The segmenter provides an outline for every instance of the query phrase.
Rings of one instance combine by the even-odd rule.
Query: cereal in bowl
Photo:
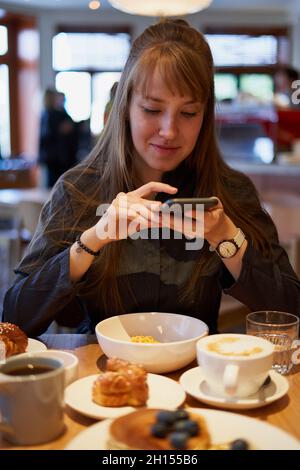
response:
[[[151,343],[149,344],[155,343],[159,343],[154,337],[150,335],[148,336],[139,335],[137,336],[132,336],[131,338],[131,342],[138,343]]]

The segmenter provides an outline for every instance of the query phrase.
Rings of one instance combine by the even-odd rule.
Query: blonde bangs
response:
[[[146,97],[149,93],[149,87],[154,72],[157,66],[162,77],[172,94],[178,94],[182,96],[189,96],[196,101],[207,102],[207,84],[209,80],[205,75],[199,66],[199,75],[195,73],[195,58],[191,56],[190,50],[186,55],[182,55],[182,51],[173,44],[171,46],[158,44],[146,52],[136,64],[135,68],[132,72],[132,85],[134,89],[138,89]]]

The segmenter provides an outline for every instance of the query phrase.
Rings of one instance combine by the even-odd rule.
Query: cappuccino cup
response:
[[[64,370],[63,363],[57,359],[38,355],[21,355],[10,358],[0,366],[0,431],[5,439],[14,444],[23,445],[33,445],[51,441],[63,432],[64,428],[63,410],[64,404]]]
[[[274,348],[273,344],[266,340],[258,337],[240,334],[217,334],[201,338],[197,343],[197,359],[202,371],[205,380],[211,391],[221,397],[228,398],[242,398],[247,397],[257,392],[267,378],[272,365]]]

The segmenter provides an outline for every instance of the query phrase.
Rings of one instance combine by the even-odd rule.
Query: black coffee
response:
[[[21,376],[36,375],[41,374],[55,370],[51,367],[47,366],[41,366],[29,364],[28,365],[19,367],[16,368],[8,371],[3,371],[4,374],[12,376]]]

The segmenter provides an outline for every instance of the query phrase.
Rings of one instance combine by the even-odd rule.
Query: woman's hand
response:
[[[162,226],[168,226],[174,230],[182,233],[189,238],[204,238],[215,248],[221,240],[233,238],[237,233],[237,228],[224,211],[221,201],[218,198],[218,204],[209,210],[204,211],[186,211],[181,215],[184,217],[178,217],[171,215],[170,220],[170,224],[168,224],[167,218],[162,217]]]
[[[127,193],[119,193],[113,201],[95,227],[97,236],[100,240],[115,241],[127,238],[142,230],[161,226],[159,212],[161,202],[147,199],[145,197],[150,196],[154,193],[161,192],[167,193],[172,195],[177,193],[177,188],[161,182],[150,182],[135,190]]]

